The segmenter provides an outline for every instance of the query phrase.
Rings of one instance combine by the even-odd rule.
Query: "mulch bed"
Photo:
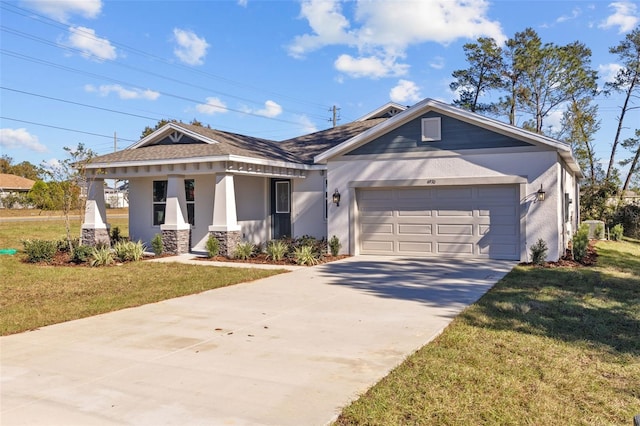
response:
[[[596,240],[590,241],[587,249],[587,253],[584,259],[580,263],[572,258],[571,250],[567,249],[566,253],[562,258],[555,262],[547,262],[541,267],[548,268],[555,268],[559,267],[572,268],[579,268],[583,267],[592,266],[596,264],[598,255],[596,251],[595,246]],[[533,263],[521,263],[524,265],[531,266]]]
[[[228,258],[224,256],[218,256],[210,258],[202,257],[196,257],[195,260],[206,261],[228,262],[239,263],[261,264],[282,265],[297,265],[294,259],[290,259],[286,258],[277,262],[268,258],[266,254],[262,253],[245,260]],[[325,255],[319,260],[319,264],[322,264],[338,260],[348,257],[350,255],[341,255],[337,256]]]

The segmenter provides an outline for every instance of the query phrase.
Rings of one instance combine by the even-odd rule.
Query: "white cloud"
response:
[[[247,7],[248,1],[249,0],[237,0],[238,5],[243,7]]]
[[[223,113],[227,112],[227,108],[225,104],[218,98],[212,97],[206,97],[206,104],[199,104],[196,106],[196,110],[201,113],[209,115],[213,115],[217,113]]]
[[[331,44],[348,44],[355,43],[356,39],[353,34],[349,32],[349,22],[343,14],[339,0],[306,0],[301,3],[301,10],[300,17],[307,20],[313,32],[312,34],[305,34],[295,37],[289,48],[290,55],[297,58],[303,57],[307,53]]]
[[[288,47],[289,55],[299,58],[312,51],[331,45],[342,45],[357,49],[360,59],[354,60],[354,55],[343,54],[335,62],[336,67],[341,66],[343,71],[353,68],[355,72],[352,76],[365,77],[398,76],[398,58],[403,58],[407,48],[412,45],[428,42],[447,44],[461,38],[476,39],[481,36],[492,37],[500,44],[508,38],[503,34],[500,22],[490,20],[486,17],[489,7],[489,2],[485,0],[424,0],[411,2],[411,8],[394,1],[377,1],[359,0],[355,4],[338,0],[304,0],[301,6],[301,17],[307,20],[313,32],[296,36]],[[343,3],[355,9],[353,23],[341,12]],[[388,67],[387,71],[368,72],[362,68],[371,68],[375,66]],[[377,64],[373,64],[372,57],[377,58]],[[406,66],[401,68],[406,72]]]
[[[445,58],[444,58],[440,56],[435,56],[432,61],[429,62],[429,66],[432,68],[439,70],[444,68],[445,64]]]
[[[606,82],[613,82],[617,73],[623,67],[618,64],[611,63],[609,64],[599,65],[598,68],[600,78]]]
[[[318,129],[312,121],[305,115],[297,115],[294,119],[296,120],[301,127],[302,128],[302,132],[306,134],[313,133],[318,131]]]
[[[640,19],[637,15],[637,5],[632,2],[626,1],[622,1],[618,2],[609,3],[609,7],[614,9],[616,11],[611,15],[598,26],[606,29],[614,27],[618,27],[618,33],[622,34],[627,32],[633,30],[640,20]]]
[[[405,104],[410,103],[412,104],[418,101],[422,98],[419,87],[415,83],[411,81],[401,79],[395,87],[391,89],[390,94],[390,98],[393,102]]]
[[[96,18],[101,11],[102,5],[102,0],[23,0],[23,3],[29,7],[47,16],[67,23],[70,16],[76,14],[86,18]]]
[[[274,101],[268,100],[265,103],[265,108],[255,111],[256,114],[270,118],[279,116],[282,112],[282,107]]]
[[[563,15],[561,16],[556,19],[556,23],[560,23],[568,21],[577,19],[582,13],[581,9],[577,7],[571,11],[571,14],[567,15]]]
[[[95,30],[89,28],[78,26],[80,27],[70,27],[69,30],[70,34],[68,39],[67,44],[76,49],[81,50],[84,57],[96,58],[100,60],[114,60],[117,56],[116,50],[107,39],[98,37],[96,35]]]
[[[32,151],[41,152],[47,152],[48,150],[46,146],[40,143],[37,136],[31,134],[24,128],[13,129],[9,128],[0,128],[0,146],[9,149],[14,149],[25,148]]]
[[[383,58],[374,56],[355,58],[346,54],[339,56],[334,65],[337,70],[356,78],[361,77],[368,77],[374,79],[392,76],[398,76],[406,74],[410,65],[396,63],[394,58]]]
[[[199,37],[192,31],[174,28],[173,32],[175,41],[178,46],[174,49],[174,53],[180,61],[189,65],[202,65],[208,49],[209,45],[204,38]]]
[[[102,85],[98,87],[90,85],[85,85],[85,91],[92,93],[98,93],[102,96],[107,96],[111,93],[116,93],[120,99],[126,100],[135,99],[155,100],[159,98],[160,93],[149,89],[144,90],[137,88],[128,89],[116,84],[111,85]]]

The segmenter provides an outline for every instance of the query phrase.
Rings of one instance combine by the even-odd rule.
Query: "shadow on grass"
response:
[[[515,269],[470,309],[464,312],[459,319],[477,327],[516,331],[553,338],[568,342],[604,347],[612,351],[640,356],[640,278],[622,278],[606,273],[589,269],[540,269],[519,267]],[[640,263],[636,258],[634,263]]]

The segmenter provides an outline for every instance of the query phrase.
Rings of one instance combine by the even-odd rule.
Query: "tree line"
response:
[[[466,110],[505,118],[510,124],[569,143],[574,155],[585,175],[581,200],[583,219],[605,219],[610,212],[610,200],[632,188],[640,188],[640,122],[628,122],[628,112],[640,107],[636,103],[640,94],[640,27],[635,27],[618,45],[609,48],[609,53],[615,56],[620,66],[613,79],[599,88],[597,84],[598,72],[591,67],[591,51],[584,43],[577,41],[564,45],[544,42],[531,27],[517,33],[501,47],[494,39],[482,37],[475,42],[464,45],[463,50],[469,67],[452,72],[454,80],[449,87],[458,94],[453,104]],[[609,96],[619,94],[622,100],[615,133],[607,140],[594,140],[600,128],[597,105],[593,99],[599,95]],[[560,129],[554,129],[546,123],[550,114],[559,110],[563,113]],[[608,159],[597,158],[596,145],[610,144]],[[620,147],[630,153],[628,157],[620,158]],[[630,126],[632,134],[625,138],[622,131]],[[620,166],[627,167],[626,175],[620,176]]]

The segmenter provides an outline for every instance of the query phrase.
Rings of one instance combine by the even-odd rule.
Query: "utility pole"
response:
[[[337,108],[335,105],[328,111],[332,112],[332,119],[328,120],[331,121],[332,121],[333,127],[336,127],[337,123],[340,119],[339,115],[338,117],[338,112],[340,109],[341,108]]]

